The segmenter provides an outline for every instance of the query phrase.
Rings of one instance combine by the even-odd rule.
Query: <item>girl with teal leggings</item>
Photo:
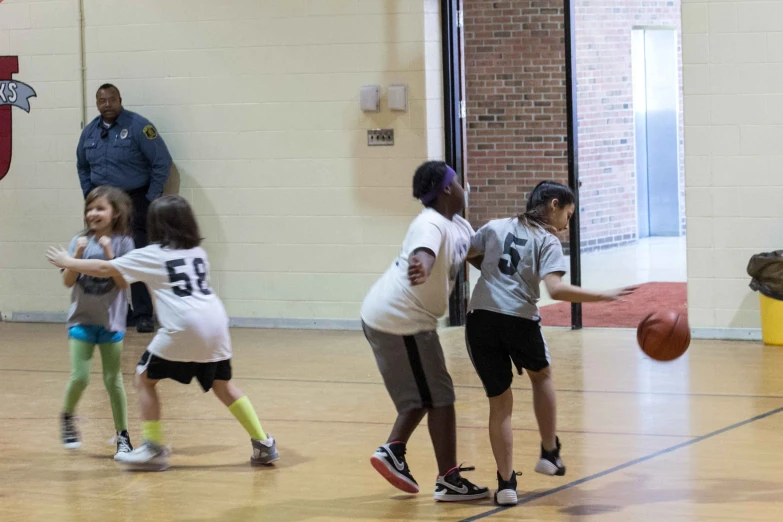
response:
[[[81,437],[76,425],[74,416],[77,404],[89,382],[91,360],[97,344],[101,355],[104,384],[109,394],[116,432],[117,453],[129,452],[133,450],[127,428],[127,403],[121,368],[121,357],[127,313],[127,283],[121,278],[97,278],[83,275],[65,269],[62,274],[65,286],[72,289],[72,301],[67,323],[69,334],[71,372],[61,415],[61,437],[64,448],[75,449],[81,447]],[[134,242],[129,236],[131,202],[124,192],[113,187],[101,186],[90,192],[85,201],[85,230],[72,239],[68,250],[75,258],[111,260],[134,249]]]

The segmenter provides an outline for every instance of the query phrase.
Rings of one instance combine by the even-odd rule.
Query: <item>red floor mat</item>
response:
[[[607,327],[636,328],[639,322],[651,312],[667,310],[677,312],[687,317],[687,296],[686,283],[663,283],[655,282],[641,285],[637,291],[622,302],[611,302],[587,303],[583,304],[583,327]],[[571,326],[570,303],[561,302],[556,304],[545,306],[540,309],[542,318],[542,326]]]

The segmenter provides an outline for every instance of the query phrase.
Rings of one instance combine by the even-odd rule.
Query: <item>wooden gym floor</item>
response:
[[[559,405],[559,433],[568,470],[566,477],[546,477],[533,473],[539,445],[527,378],[516,378],[515,461],[519,476],[520,505],[503,511],[486,501],[456,504],[435,503],[431,498],[436,470],[425,424],[417,431],[409,446],[408,460],[423,492],[410,497],[389,486],[370,466],[367,459],[387,435],[395,414],[361,333],[233,329],[235,381],[251,399],[266,429],[278,439],[281,459],[275,469],[252,469],[248,464],[250,445],[244,432],[214,396],[203,395],[195,382],[188,387],[165,381],[161,387],[165,435],[173,450],[172,469],[163,473],[127,473],[113,462],[111,411],[95,360],[92,381],[80,406],[83,449],[68,453],[58,441],[58,415],[69,370],[64,326],[0,323],[0,520],[83,521],[90,520],[267,521],[540,520],[601,521],[780,520],[783,509],[783,349],[751,343],[695,341],[685,358],[664,365],[641,356],[632,330],[546,330],[553,358]],[[465,351],[460,328],[442,332],[449,367],[457,387],[459,461],[478,467],[468,478],[495,488],[495,470],[486,430],[487,403]],[[127,337],[123,360],[133,443],[140,442],[140,421],[130,374],[150,337],[133,333]]]

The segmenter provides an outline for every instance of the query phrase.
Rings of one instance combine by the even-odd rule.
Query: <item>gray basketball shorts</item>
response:
[[[452,405],[455,401],[453,382],[447,370],[443,351],[436,331],[427,331],[405,336],[386,333],[375,330],[362,322],[364,334],[372,348],[379,369],[388,392],[394,403],[398,413],[403,413],[414,409],[443,407]]]

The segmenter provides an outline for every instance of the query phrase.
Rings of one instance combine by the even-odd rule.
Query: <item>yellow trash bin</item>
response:
[[[783,346],[783,302],[766,296],[760,293],[760,305],[762,336],[763,342],[768,345],[772,345]]]

